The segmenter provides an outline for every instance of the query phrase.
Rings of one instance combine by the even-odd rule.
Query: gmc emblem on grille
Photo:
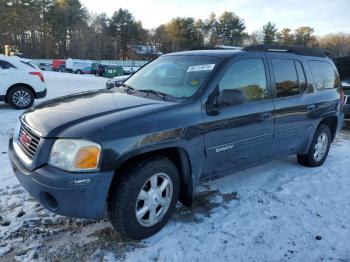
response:
[[[27,147],[29,147],[29,146],[31,142],[31,138],[26,134],[22,134],[19,139],[20,139],[21,143]]]

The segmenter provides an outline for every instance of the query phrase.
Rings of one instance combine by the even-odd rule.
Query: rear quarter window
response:
[[[35,65],[30,62],[22,61],[20,61],[20,62],[28,67],[35,69],[38,69]]]
[[[312,60],[308,62],[313,77],[314,83],[316,88],[320,90],[327,89],[336,88],[340,86],[340,81],[338,73],[335,71],[330,63],[324,61],[320,61]]]

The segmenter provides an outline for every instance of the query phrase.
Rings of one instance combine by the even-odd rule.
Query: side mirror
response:
[[[245,103],[245,96],[243,92],[239,90],[235,89],[225,89],[220,92],[218,102],[219,102],[219,106],[222,107],[232,106],[241,105]]]

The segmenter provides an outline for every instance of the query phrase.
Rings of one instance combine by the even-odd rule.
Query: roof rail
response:
[[[311,48],[299,46],[281,45],[272,45],[263,44],[259,45],[251,45],[243,48],[244,51],[251,51],[272,52],[286,52],[293,53],[299,55],[309,56],[322,57],[327,57],[326,51],[320,48]]]
[[[214,46],[202,46],[190,48],[189,51],[200,50],[242,50],[242,47],[228,46],[220,45],[216,45]]]

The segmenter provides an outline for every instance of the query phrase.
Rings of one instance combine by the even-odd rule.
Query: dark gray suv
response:
[[[27,111],[21,116],[16,130],[9,144],[9,153],[14,172],[27,191],[50,210],[62,215],[98,219],[104,217],[106,207],[114,228],[129,238],[138,239],[147,237],[159,231],[166,223],[174,211],[177,201],[190,205],[199,184],[205,181],[231,174],[235,171],[295,153],[300,164],[310,167],[320,166],[326,160],[330,146],[343,122],[343,98],[337,69],[331,60],[320,49],[260,45],[247,47],[240,50],[210,50],[190,51],[164,55],[142,68],[119,87],[82,93],[45,102]]]

